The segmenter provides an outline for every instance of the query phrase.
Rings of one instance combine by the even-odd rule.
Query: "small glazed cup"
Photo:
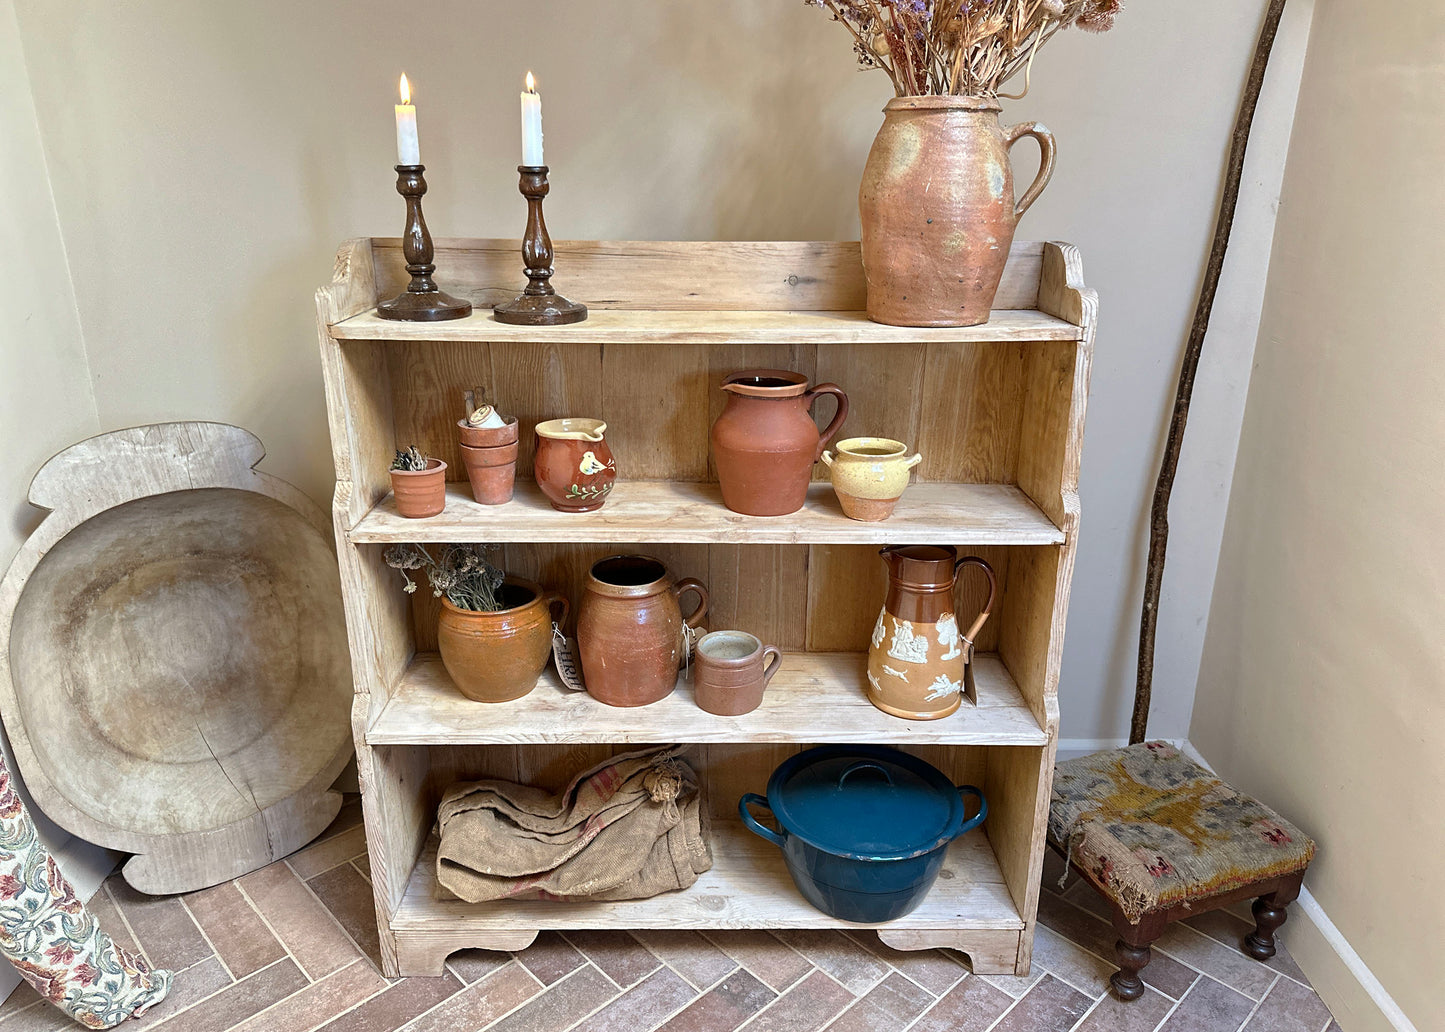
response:
[[[752,711],[760,705],[766,687],[781,665],[781,651],[774,646],[765,645],[755,635],[737,630],[721,630],[708,633],[698,640],[694,662],[695,699],[700,708],[719,716],[738,716]]]
[[[908,457],[906,445],[896,440],[873,437],[859,437],[838,442],[834,450],[825,450],[820,458],[829,467],[833,486],[845,515],[855,520],[873,522],[886,520],[909,483],[910,472],[921,460],[921,452]]]
[[[426,469],[417,471],[390,470],[390,475],[398,514],[407,518],[426,518],[440,514],[445,508],[445,485],[446,463],[434,458],[428,458]]]

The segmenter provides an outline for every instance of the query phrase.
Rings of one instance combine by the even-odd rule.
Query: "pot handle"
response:
[[[785,844],[785,835],[771,829],[759,823],[752,815],[748,809],[750,805],[758,805],[772,812],[765,797],[755,793],[746,793],[741,798],[738,805],[739,813],[744,824],[756,834],[779,848],[783,848]]]
[[[852,764],[842,771],[837,780],[837,787],[841,789],[845,780],[851,775],[858,771],[868,769],[875,770],[882,774],[884,778],[891,787],[895,783],[886,768],[875,762],[867,760],[862,760]]]
[[[979,811],[974,817],[964,821],[957,834],[961,835],[979,826],[987,816],[988,808],[986,800],[982,792],[973,785],[955,786],[962,797],[973,796],[979,800]]]
[[[824,450],[839,430],[849,411],[849,403],[847,395],[836,383],[823,383],[808,391],[804,396],[810,413],[819,395],[828,394],[835,396],[837,403],[835,414],[820,436],[813,461],[819,461]]]
[[[570,603],[567,597],[560,592],[554,591],[548,591],[542,599],[551,612],[553,621],[558,627],[565,627],[570,610]],[[560,616],[556,615],[556,606],[560,603],[561,609]]]
[[[684,578],[673,585],[672,590],[674,597],[680,601],[681,596],[689,590],[694,591],[699,597],[699,604],[696,610],[685,619],[685,625],[690,628],[697,628],[708,611],[709,595],[705,586],[699,581],[693,578]]]
[[[1021,217],[1037,199],[1049,182],[1055,168],[1056,150],[1055,138],[1047,128],[1036,122],[1022,122],[1005,129],[1006,144],[1009,149],[1024,136],[1032,136],[1038,141],[1041,151],[1039,172],[1023,196],[1016,204],[1015,213],[1015,220]]]
[[[831,450],[825,449],[819,457],[825,465],[831,468],[833,465],[834,460]]]
[[[997,588],[997,582],[996,575],[990,564],[982,558],[974,556],[967,556],[958,560],[954,567],[955,573],[966,564],[978,565],[986,574],[989,581],[989,594],[986,602],[974,622],[963,636],[967,643],[971,647],[978,633],[989,617],[996,598]]]

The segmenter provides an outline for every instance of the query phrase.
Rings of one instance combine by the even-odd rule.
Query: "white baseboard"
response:
[[[1281,939],[1345,1032],[1419,1032],[1416,1028],[1307,889],[1302,889],[1297,903],[1289,908],[1287,923],[1281,930]]]

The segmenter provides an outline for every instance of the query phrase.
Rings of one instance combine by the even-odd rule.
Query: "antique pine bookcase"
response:
[[[469,318],[429,324],[379,320],[373,307],[407,283],[399,239],[354,239],[340,247],[333,282],[317,293],[317,313],[336,476],[334,518],[355,685],[352,719],[384,968],[388,975],[438,975],[449,952],[465,948],[523,949],[541,928],[825,928],[845,925],[809,907],[793,887],[777,849],[741,829],[735,806],[743,791],[763,791],[772,768],[797,749],[821,742],[886,743],[914,752],[986,794],[991,812],[982,828],[955,842],[940,880],[919,909],[878,929],[885,943],[900,949],[948,947],[967,953],[977,973],[1026,973],[1030,960],[1058,723],[1057,684],[1079,517],[1077,481],[1097,304],[1072,245],[1015,243],[988,325],[921,330],[869,322],[857,243],[559,242],[558,289],[592,307],[584,323],[544,329],[497,324],[487,308],[516,294],[522,281],[518,241],[438,240],[438,282],[478,306]],[[561,688],[550,666],[535,691],[511,704],[473,704],[453,689],[435,651],[436,604],[425,589],[410,597],[381,556],[389,542],[495,542],[506,569],[566,592],[576,605],[588,566],[604,554],[639,550],[663,559],[674,577],[699,577],[712,592],[708,627],[748,629],[787,653],[759,711],[721,718],[696,708],[686,676],[669,699],[640,709],[612,709]],[[441,793],[455,780],[494,775],[559,788],[574,771],[645,743],[687,742],[712,814],[713,868],[688,891],[611,904],[518,901],[472,904],[434,899],[434,812]],[[775,519],[740,516],[722,506],[709,456],[709,428],[725,400],[718,388],[726,373],[753,367],[788,368],[845,387],[852,411],[839,436],[883,435],[916,445],[924,459],[890,521],[869,524],[845,519],[821,471],[803,511]],[[936,722],[907,722],[874,710],[862,693],[865,649],[886,588],[882,544],[950,543],[995,565],[1000,598],[978,644],[977,701]],[[529,481],[535,422],[562,415],[605,418],[621,476],[605,508],[587,515],[554,513]],[[472,502],[455,442],[463,388],[479,385],[522,425],[516,499],[498,508]],[[447,510],[430,520],[399,519],[388,492],[392,451],[412,444],[449,462]],[[980,603],[980,586],[965,576],[957,609],[970,618]]]

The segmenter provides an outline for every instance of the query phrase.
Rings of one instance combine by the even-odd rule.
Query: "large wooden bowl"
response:
[[[53,510],[21,550],[0,588],[0,629],[8,628],[8,655],[0,666],[0,708],[23,776],[38,806],[56,823],[87,840],[138,854],[124,867],[127,880],[143,892],[185,892],[253,870],[305,844],[335,816],[341,799],[328,788],[349,758],[351,681],[335,556],[321,512],[290,485],[251,469],[264,453],[258,440],[243,429],[215,424],[184,423],[139,428],[89,439],[50,459],[31,485],[30,501]]]

